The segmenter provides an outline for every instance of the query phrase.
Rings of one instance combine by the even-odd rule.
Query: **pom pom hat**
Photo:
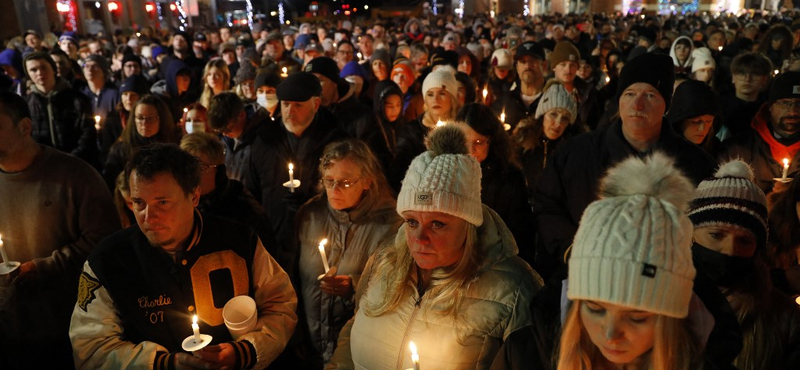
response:
[[[691,253],[693,225],[685,213],[694,188],[690,180],[675,168],[674,161],[663,153],[657,152],[646,158],[630,157],[609,170],[601,185],[601,199],[590,204],[585,211],[575,237],[569,262],[569,277],[568,298],[604,302],[681,319],[687,316],[695,274]]]
[[[427,151],[416,157],[407,170],[397,201],[397,211],[401,216],[405,211],[438,212],[458,217],[476,226],[480,226],[483,222],[481,196],[481,171],[479,163],[469,154],[466,137],[462,129],[452,124],[433,130],[426,139]]]
[[[747,163],[737,159],[721,165],[714,177],[701,182],[697,188],[688,215],[696,228],[711,226],[737,226],[755,233],[758,248],[765,248],[768,226],[768,217],[765,194],[753,181],[753,171]]]

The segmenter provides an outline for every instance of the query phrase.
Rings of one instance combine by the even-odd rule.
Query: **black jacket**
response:
[[[415,157],[422,153],[426,150],[424,139],[430,129],[422,124],[424,113],[420,117],[397,128],[396,132],[397,138],[396,154],[393,164],[388,172],[388,179],[395,192],[399,193],[402,181],[409,166]]]
[[[38,143],[54,147],[59,150],[76,156],[83,159],[93,165],[98,166],[98,150],[91,104],[88,98],[76,90],[72,89],[65,80],[58,78],[54,90],[47,94],[38,91],[34,85],[31,93],[26,96],[32,119],[32,137]]]
[[[519,169],[512,167],[503,172],[499,167],[485,160],[481,165],[482,176],[481,181],[481,201],[498,213],[514,236],[519,250],[519,256],[530,264],[533,260],[535,237],[535,228],[531,227],[534,223],[533,213],[527,199],[527,194],[524,177]]]
[[[713,174],[716,164],[709,154],[673,131],[669,123],[663,120],[659,142],[646,153],[639,153],[625,139],[622,133],[622,122],[618,120],[610,125],[578,136],[562,144],[548,163],[534,193],[534,207],[537,223],[545,251],[536,251],[548,253],[563,265],[564,254],[573,239],[583,212],[592,201],[596,200],[599,183],[606,170],[623,160],[634,155],[642,156],[657,150],[662,151],[674,158],[677,167],[696,184]]]
[[[384,167],[389,165],[393,157],[389,148],[389,137],[373,113],[372,108],[360,102],[356,95],[352,95],[348,98],[331,106],[331,112],[335,116],[341,127],[350,136],[361,140],[366,143]]]
[[[227,175],[229,178],[246,184],[248,161],[250,154],[250,147],[256,138],[258,130],[269,122],[274,122],[267,111],[256,104],[246,104],[245,109],[247,120],[247,126],[238,140],[224,136],[223,135],[222,140],[226,147],[225,154],[225,163],[227,171]]]
[[[293,231],[295,214],[301,205],[318,193],[318,187],[321,176],[319,169],[319,161],[326,144],[346,138],[347,134],[340,130],[335,118],[325,108],[320,108],[313,121],[298,140],[293,134],[286,130],[282,122],[276,121],[269,121],[258,131],[256,139],[251,146],[246,185],[248,189],[261,204],[268,216],[276,235],[276,246],[275,253],[271,253],[280,265],[292,276],[294,263],[298,256],[297,251],[292,250]],[[294,178],[301,181],[300,187],[293,192],[282,184],[289,182],[288,165],[290,161],[294,166]]]
[[[521,96],[521,83],[518,78],[504,94],[500,95],[492,104],[492,108],[497,116],[505,112],[505,123],[511,125],[513,130],[522,119],[534,114],[538,106],[541,97],[541,93],[530,105],[525,104]]]

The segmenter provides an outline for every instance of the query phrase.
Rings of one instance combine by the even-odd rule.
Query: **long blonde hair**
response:
[[[482,261],[477,233],[477,227],[468,223],[462,256],[454,266],[432,269],[432,282],[425,294],[430,300],[430,306],[435,307],[438,314],[456,316],[461,302],[469,285],[476,277]],[[394,243],[378,252],[373,273],[368,284],[380,284],[384,291],[379,302],[368,302],[365,307],[366,316],[379,316],[391,312],[400,305],[404,298],[407,284],[413,281],[414,261],[409,250],[404,226],[400,228]]]
[[[644,360],[642,369],[659,370],[693,370],[698,369],[699,346],[696,339],[689,333],[686,319],[680,319],[662,315],[656,315],[654,342],[652,350],[641,356],[648,356]],[[559,346],[557,370],[584,370],[603,369],[607,361],[591,340],[580,317],[580,310],[584,300],[575,300],[572,304],[563,328]]]
[[[226,91],[230,90],[230,80],[231,80],[229,68],[222,58],[217,57],[210,60],[205,66],[202,79],[203,91],[199,100],[200,104],[207,108],[209,107],[210,100],[215,94],[213,90],[209,85],[207,81],[207,78],[212,68],[216,68],[223,73],[223,86],[222,91]]]

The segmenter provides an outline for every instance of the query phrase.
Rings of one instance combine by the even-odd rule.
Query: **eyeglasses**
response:
[[[778,100],[774,102],[774,105],[782,109],[787,110],[792,108],[796,108],[800,109],[800,99],[781,99],[783,100]]]
[[[201,170],[202,171],[206,171],[210,169],[215,169],[219,166],[217,165],[205,164],[201,162],[200,164],[199,162],[199,166]]]
[[[326,189],[334,189],[337,185],[343,188],[347,189],[351,187],[357,183],[361,179],[352,180],[354,181],[346,180],[321,179],[320,181]]]
[[[353,53],[353,51],[338,50],[337,53],[342,54],[348,55],[352,55]]]
[[[159,120],[159,116],[143,116],[137,115],[134,117],[136,122],[155,122]]]

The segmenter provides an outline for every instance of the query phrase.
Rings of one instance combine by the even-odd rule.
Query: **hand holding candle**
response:
[[[324,268],[325,273],[329,273],[330,267],[328,263],[326,254],[325,250],[325,246],[327,243],[327,239],[325,238],[320,241],[318,248],[320,253]]]
[[[409,346],[411,352],[411,356],[414,368],[414,370],[420,370],[419,360],[419,356],[417,352],[417,348],[413,341],[410,341]]]
[[[442,127],[446,125],[446,122],[442,121],[443,120],[438,120],[436,124],[436,126],[437,128]]]
[[[294,193],[294,170],[293,172],[294,167],[292,163],[289,163],[288,165],[289,177],[289,182],[290,192]]]
[[[202,349],[212,342],[213,337],[209,335],[205,334],[201,334],[199,330],[198,319],[198,315],[193,315],[192,322],[191,326],[193,331],[193,335],[188,336],[183,340],[181,348],[185,351],[189,352],[193,352]]]

